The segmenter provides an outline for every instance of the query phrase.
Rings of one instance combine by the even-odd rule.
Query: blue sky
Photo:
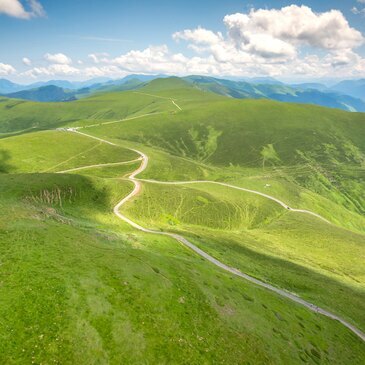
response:
[[[258,0],[244,1],[232,0],[186,1],[160,0],[149,1],[99,0],[0,0],[0,76],[23,82],[51,79],[85,79],[93,77],[120,77],[130,73],[206,74],[217,76],[270,76],[295,79],[311,79],[329,77],[365,77],[365,0],[270,1]],[[302,22],[300,33],[295,29],[298,22]]]

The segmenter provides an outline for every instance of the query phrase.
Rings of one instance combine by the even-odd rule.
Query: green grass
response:
[[[149,363],[217,363],[228,362],[233,364],[252,363],[260,364],[277,363],[361,363],[365,350],[361,341],[337,323],[313,313],[219,270],[170,239],[141,234],[130,229],[108,213],[118,194],[123,195],[130,185],[101,180],[69,175],[41,175],[2,176],[1,184],[6,187],[6,197],[1,199],[1,264],[0,310],[2,321],[0,333],[0,360],[4,363],[15,364],[27,362],[44,363],[125,363],[132,364]],[[78,189],[86,194],[76,194],[74,199],[60,207],[57,202],[35,201],[27,198],[46,188],[50,189],[55,183],[60,190]],[[104,216],[104,224],[95,223],[95,217]]]
[[[365,290],[363,279],[365,273],[362,265],[365,240],[365,236],[329,225],[313,217],[287,211],[276,204],[263,198],[216,185],[201,184],[188,187],[145,184],[142,195],[129,204],[128,213],[144,226],[165,230],[181,232],[185,235],[192,235],[197,245],[233,267],[239,267],[242,271],[296,293],[344,316],[365,328],[364,306]],[[293,263],[298,267],[297,272],[305,272],[304,276],[293,272]],[[281,264],[271,265],[274,260],[280,260]],[[318,276],[323,287],[319,291]],[[326,279],[330,284],[326,286]]]
[[[185,180],[217,180],[268,193],[295,207],[313,210],[335,223],[330,225],[307,215],[290,212],[263,197],[211,184],[169,186],[145,183],[140,196],[127,206],[126,213],[144,226],[181,233],[214,257],[255,277],[295,293],[365,329],[364,239],[364,115],[316,107],[261,101],[230,100],[199,90],[176,78],[152,81],[137,91],[151,95],[126,92],[107,93],[64,104],[34,103],[2,99],[0,109],[0,363],[127,364],[213,364],[361,364],[365,355],[364,343],[342,325],[220,270],[170,238],[140,233],[112,214],[113,207],[132,190],[133,184],[122,177],[137,168],[139,162],[91,168],[60,174],[54,173],[84,166],[135,160],[138,155],[127,148],[135,148],[149,155],[149,167],[140,177],[164,181]],[[86,125],[82,131],[110,140],[119,146],[112,146],[75,133],[36,129]],[[147,113],[160,113],[129,120],[119,120]],[[184,111],[179,111],[171,101],[172,97]]]
[[[150,224],[157,221],[164,220],[164,217],[173,216],[178,224],[180,222],[188,224],[197,225],[226,230],[237,230],[257,227],[268,223],[285,212],[279,205],[265,198],[247,193],[234,190],[227,192],[227,188],[216,186],[210,184],[188,185],[184,186],[178,185],[145,184],[143,187],[143,195],[134,201],[134,211],[138,216]]]
[[[289,104],[260,100],[222,100],[203,104],[199,107],[168,115],[163,118],[152,116],[111,126],[105,132],[112,137],[120,138],[123,132],[123,138],[137,141],[167,150],[168,152],[197,159],[205,158],[199,155],[198,142],[208,148],[213,134],[210,130],[214,130],[222,134],[218,137],[219,144],[207,161],[219,165],[239,164],[243,166],[251,167],[262,166],[264,157],[261,152],[271,144],[283,165],[292,165],[312,157],[309,152],[315,153],[314,157],[318,162],[329,163],[337,158],[342,162],[355,165],[363,161],[363,154],[365,149],[362,124],[364,120],[363,114],[350,113],[313,106]],[[299,152],[305,153],[304,158]]]
[[[97,164],[119,162],[132,160],[138,158],[137,154],[121,147],[117,147],[99,142],[75,133],[55,131],[40,132],[0,139],[0,171],[9,173],[22,172],[53,172],[66,170],[72,168]]]
[[[357,231],[364,230],[364,171],[365,155],[364,114],[349,113],[312,106],[286,104],[259,100],[251,101],[226,100],[212,103],[203,103],[198,107],[162,117],[151,116],[131,121],[88,129],[88,133],[114,140],[128,140],[150,148],[152,152],[151,164],[159,164],[158,168],[151,167],[144,175],[163,180],[179,180],[183,177],[188,180],[200,177],[230,181],[242,181],[245,176],[250,177],[249,185],[263,192],[266,184],[280,187],[278,197],[291,204],[293,195],[298,206],[316,211],[335,223]],[[173,157],[179,157],[198,163],[194,165]],[[176,162],[180,164],[173,172],[170,166]],[[295,194],[288,194],[285,190],[289,187]],[[162,151],[157,157],[155,150]],[[277,191],[270,187],[274,196]]]
[[[0,111],[2,118],[0,125],[0,133],[13,132],[26,129],[35,128],[41,129],[52,128],[67,124],[71,125],[76,123],[80,120],[88,121],[88,124],[94,124],[96,120],[112,121],[144,114],[165,111],[174,111],[176,108],[169,101],[162,99],[152,99],[148,96],[138,95],[133,92],[118,92],[99,95],[75,101],[64,103],[38,103],[21,100],[0,98]]]

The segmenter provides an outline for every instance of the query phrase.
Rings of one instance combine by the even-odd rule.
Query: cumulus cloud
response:
[[[23,58],[22,59],[23,64],[27,66],[31,66],[32,62],[29,58],[25,57]]]
[[[0,75],[2,76],[6,76],[15,73],[16,71],[14,67],[8,64],[0,63]]]
[[[47,53],[44,55],[44,59],[49,62],[52,63],[54,63],[62,65],[68,65],[72,64],[72,59],[65,55],[66,54],[61,53],[53,54]]]
[[[225,16],[224,21],[227,31],[227,36],[200,27],[196,29],[187,29],[173,34],[173,39],[188,41],[190,48],[197,52],[209,52],[220,62],[230,61],[239,62],[239,60],[257,62],[282,61],[294,59],[302,47],[310,47],[327,51],[347,50],[359,46],[364,42],[364,38],[360,32],[351,27],[341,12],[334,10],[319,14],[315,13],[308,7],[292,5],[278,9],[261,9],[257,10],[253,9],[248,14],[238,13]]]
[[[280,9],[266,9],[252,10],[247,14],[236,14],[228,15],[223,19],[228,31],[229,36],[236,42],[237,46],[245,45],[250,42],[251,35],[268,35],[278,40],[293,45],[306,45],[329,50],[336,49],[344,49],[353,48],[362,44],[364,39],[361,33],[350,26],[348,22],[341,12],[337,10],[333,10],[319,14],[312,11],[310,7],[304,6],[291,5]]]
[[[45,76],[49,77],[58,76],[72,76],[81,74],[80,70],[76,68],[66,64],[53,64],[46,67],[35,67],[21,74],[21,76],[36,78],[40,76]]]
[[[27,0],[28,10],[26,10],[22,3],[18,0],[0,0],[0,13],[13,17],[24,19],[28,19],[36,17],[42,17],[46,15],[46,14],[42,6],[38,0]]]
[[[364,37],[359,31],[350,26],[343,14],[337,10],[333,10],[322,13],[316,13],[306,6],[291,5],[280,9],[253,9],[246,13],[238,13],[225,16],[223,20],[227,30],[225,35],[201,28],[184,30],[173,34],[173,39],[186,41],[189,48],[200,54],[211,55],[218,64],[215,69],[229,71],[233,74],[250,72],[255,71],[261,74],[305,74],[317,75],[326,72],[331,72],[331,68],[338,68],[359,64],[362,58],[352,50],[364,44]],[[315,55],[326,53],[322,58]],[[304,58],[302,54],[310,54]]]
[[[145,72],[162,72],[165,70],[171,70],[175,67],[177,73],[179,70],[179,64],[186,61],[186,58],[182,55],[177,55],[171,56],[166,45],[159,46],[151,46],[143,50],[132,50],[123,55],[110,60],[110,63],[118,66],[127,71],[134,72],[137,70],[145,70]]]
[[[212,31],[205,29],[201,27],[196,28],[198,29],[192,30],[186,30],[179,32],[174,33],[172,38],[178,41],[182,39],[182,40],[191,41],[197,44],[204,45],[211,45],[220,43],[223,39],[221,32],[215,33]]]
[[[344,66],[355,65],[359,62],[361,61],[361,57],[350,49],[347,50],[339,52],[335,52],[327,55],[324,59],[324,60],[328,62],[334,67],[340,67]]]

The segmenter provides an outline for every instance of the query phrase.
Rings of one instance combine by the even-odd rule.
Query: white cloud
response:
[[[351,11],[353,14],[358,15],[365,16],[365,8],[361,9],[360,9],[355,6],[355,7],[352,8]]]
[[[53,54],[47,53],[44,55],[44,59],[51,63],[61,64],[64,65],[68,65],[72,64],[72,59],[65,55],[66,54],[61,53]]]
[[[227,29],[226,36],[200,27],[192,30],[188,29],[174,34],[172,39],[188,41],[188,47],[198,53],[212,56],[217,64],[213,67],[210,60],[210,68],[225,74],[238,75],[251,74],[273,75],[304,74],[315,76],[340,72],[348,74],[360,71],[356,66],[364,60],[352,50],[364,43],[364,37],[359,31],[351,27],[346,19],[340,11],[334,10],[322,13],[315,13],[309,7],[292,5],[278,9],[253,9],[246,14],[239,13],[225,16],[224,23]],[[322,57],[317,56],[324,53]]]
[[[36,78],[40,76],[45,76],[49,77],[58,76],[72,76],[81,74],[80,70],[76,68],[66,64],[53,64],[47,67],[35,67],[21,74],[21,76]]]
[[[197,44],[204,45],[209,45],[216,44],[220,43],[223,39],[223,37],[221,33],[220,32],[216,33],[213,32],[200,27],[196,28],[198,29],[192,30],[186,30],[179,32],[177,32],[173,34],[173,39],[178,40],[183,39],[181,40],[191,41]]]
[[[121,77],[126,75],[127,73],[123,70],[117,66],[113,65],[109,65],[97,66],[82,68],[77,68],[69,65],[61,64],[53,64],[46,67],[35,67],[19,75],[25,77],[36,79],[40,77],[42,78],[65,77],[71,77],[76,76],[84,78],[107,76]]]
[[[31,10],[31,16],[36,17],[42,17],[46,16],[45,10],[44,9],[40,2],[37,0],[28,0]]]
[[[22,59],[23,64],[27,66],[31,66],[32,62],[29,58],[25,57],[23,58]]]
[[[8,64],[0,63],[0,75],[2,76],[6,76],[15,73],[16,71],[14,67]]]
[[[170,70],[171,63],[177,66],[179,62],[176,60],[172,61],[169,56],[169,52],[166,45],[159,46],[151,46],[141,51],[139,50],[132,50],[123,55],[121,55],[118,57],[110,60],[110,63],[120,66],[124,70],[133,72],[139,69],[148,72],[161,72],[164,70]]]
[[[107,53],[93,53],[88,55],[88,58],[92,60],[93,63],[97,64],[103,62],[107,62],[107,57],[110,55]]]
[[[333,67],[340,67],[344,66],[355,65],[361,61],[361,57],[350,49],[339,52],[335,52],[331,54],[328,54],[324,59],[325,62],[329,62]]]
[[[350,26],[348,22],[341,12],[337,10],[333,10],[319,14],[314,12],[307,6],[290,5],[281,9],[274,9],[268,10],[264,9],[252,10],[247,14],[239,14],[228,15],[224,18],[224,22],[227,28],[229,37],[235,41],[238,47],[248,44],[252,35],[268,35],[278,40],[294,45],[306,45],[329,50],[334,49],[344,49],[353,48],[362,44],[364,39],[361,33]]]
[[[76,68],[66,64],[53,64],[48,67],[48,69],[52,74],[57,75],[74,75],[80,73],[80,70]]]
[[[84,71],[83,69],[84,74],[88,77],[94,77],[113,76],[117,76],[121,77],[126,75],[127,73],[123,71],[119,68],[116,66],[110,65],[112,66],[107,66],[97,67],[95,66],[91,67],[87,67]]]
[[[132,73],[181,75],[196,74],[218,76],[255,76],[259,75],[278,76],[323,77],[327,76],[350,77],[365,76],[365,60],[350,49],[329,52],[321,56],[314,54],[310,54],[302,57],[298,56],[285,60],[278,58],[271,59],[263,58],[259,55],[253,55],[246,52],[240,52],[227,48],[221,50],[222,59],[217,59],[217,54],[212,53],[190,57],[185,56],[181,53],[172,53],[165,44],[158,46],[150,46],[143,50],[132,50],[115,58],[105,57],[97,64],[90,66],[80,64],[76,67],[69,65],[54,64],[47,67],[35,67],[21,75],[25,77],[40,78],[51,78],[57,76],[85,78],[108,76],[109,77],[121,77]]]
[[[42,6],[38,0],[27,0],[29,10],[26,10],[20,0],[0,0],[0,14],[2,13],[9,16],[18,18],[23,19],[29,19],[35,17],[41,17],[46,15],[44,10]]]
[[[281,61],[289,60],[295,58],[302,47],[318,48],[329,51],[346,50],[359,46],[364,42],[364,38],[360,32],[351,27],[341,12],[334,10],[319,14],[315,13],[308,7],[292,5],[279,9],[266,10],[266,9],[252,10],[247,14],[238,13],[225,16],[224,23],[227,29],[226,38],[221,34],[200,27],[194,30],[189,29],[173,34],[173,39],[189,41],[189,48],[199,53],[210,52],[218,61],[223,62],[244,60],[245,62],[259,58],[261,63],[266,61],[262,59]]]
[[[241,45],[242,50],[247,51],[248,53],[260,56],[264,58],[282,58],[280,57],[289,58],[293,58],[296,54],[296,50],[294,46],[288,43],[274,37],[268,34],[251,34],[246,37],[248,41],[247,45]]]

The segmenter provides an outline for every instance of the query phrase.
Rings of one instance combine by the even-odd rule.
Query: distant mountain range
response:
[[[190,76],[181,78],[199,89],[235,98],[246,99],[269,99],[286,102],[303,103],[313,104],[355,112],[365,112],[365,79],[343,81],[330,87],[319,83],[285,84],[273,78],[253,78],[236,81],[203,76]],[[64,80],[54,80],[26,85],[20,85],[5,79],[0,79],[0,94],[7,97],[44,102],[60,102],[69,101],[81,98],[97,93],[123,91],[137,89],[154,79],[168,77],[164,75],[129,75],[123,78],[115,80],[104,78],[98,78],[80,82],[72,82]]]
[[[339,83],[333,86],[331,89],[338,91],[351,96],[365,100],[365,79],[360,79],[358,80],[346,80]]]
[[[19,91],[12,93],[6,95],[7,97],[12,98],[43,102],[59,102],[77,100],[75,91],[68,91],[60,87],[52,85],[47,85],[49,86],[45,86],[28,90]]]
[[[21,91],[40,88],[41,87],[50,86],[50,85],[59,87],[61,88],[75,90],[90,86],[99,83],[105,83],[111,80],[108,78],[96,78],[81,82],[72,82],[65,80],[52,80],[45,82],[38,82],[26,85],[17,84],[10,81],[6,79],[0,79],[0,93],[2,95],[16,92]]]
[[[308,84],[288,85],[280,82],[262,83],[255,83],[243,81],[234,81],[202,76],[191,76],[183,78],[197,87],[203,90],[210,91],[219,94],[242,99],[250,98],[257,99],[263,98],[286,102],[303,103],[314,104],[333,108],[337,108],[349,111],[365,112],[365,101],[359,98],[344,94],[336,91],[335,87],[329,88],[321,84]]]

